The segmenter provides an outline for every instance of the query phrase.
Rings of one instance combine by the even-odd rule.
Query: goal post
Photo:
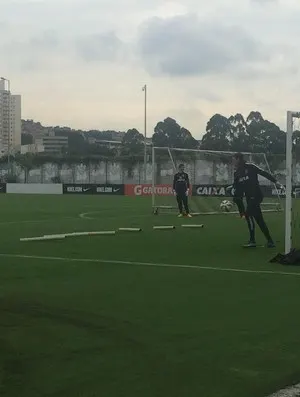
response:
[[[285,212],[285,254],[287,254],[291,251],[293,243],[293,235],[292,231],[293,227],[293,167],[293,131],[294,119],[300,119],[300,112],[288,111],[287,114],[287,121],[286,144],[286,189]],[[297,189],[295,189],[295,194],[294,199],[297,200]]]
[[[190,205],[192,213],[204,215],[225,213],[220,210],[220,204],[222,200],[232,197],[232,192],[226,188],[231,185],[233,181],[234,170],[232,163],[232,158],[235,152],[223,151],[216,151],[162,147],[152,147],[152,207],[155,212],[172,212],[177,211],[177,204],[173,192],[173,186],[172,186],[174,175],[177,171],[179,164],[184,164],[185,169],[189,176],[191,185],[190,194]],[[280,194],[276,187],[270,182],[263,178],[259,178],[266,198],[263,207],[263,211],[271,212],[281,210],[281,205]],[[246,160],[255,163],[266,171],[271,172],[271,168],[266,157],[265,153],[243,153]],[[229,213],[238,213],[237,209],[235,205]]]

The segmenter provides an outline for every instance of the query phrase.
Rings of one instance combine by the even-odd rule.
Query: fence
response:
[[[12,164],[12,172],[15,177],[17,183],[40,183],[103,184],[137,184],[144,183],[144,179],[143,164],[137,164],[129,171],[123,163],[108,161],[103,161],[96,164],[76,164],[72,165],[64,164],[60,165],[53,163],[48,163],[30,170],[26,170],[17,164]],[[198,160],[185,162],[187,172],[191,175],[191,184],[222,184],[231,182],[232,178],[232,169],[231,165],[216,161],[211,161]],[[171,183],[174,172],[173,167],[171,162],[166,161],[157,166],[155,178],[157,184],[166,184]],[[282,162],[276,165],[276,169],[270,165],[273,172],[281,183],[285,183],[285,164]],[[300,163],[296,163],[294,167],[293,183],[300,186]],[[146,172],[146,183],[152,183],[152,164],[148,162]],[[8,174],[8,170],[6,165],[0,165],[0,177],[2,181],[6,181]],[[266,164],[259,164],[262,168],[266,168]]]

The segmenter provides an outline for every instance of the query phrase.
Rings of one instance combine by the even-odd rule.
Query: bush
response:
[[[5,177],[6,183],[18,183],[17,176],[15,175],[7,175],[6,179]]]

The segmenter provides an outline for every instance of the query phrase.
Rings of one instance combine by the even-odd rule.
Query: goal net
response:
[[[224,200],[232,201],[232,191],[226,188],[232,184],[234,171],[232,163],[233,152],[223,152],[187,149],[160,147],[153,147],[152,154],[152,167],[153,171],[152,180],[152,208],[156,213],[177,211],[177,204],[173,192],[173,181],[174,175],[177,171],[180,164],[184,164],[185,170],[189,175],[191,187],[189,201],[191,213],[202,215],[224,213],[220,208],[220,204]],[[262,206],[263,211],[271,212],[281,210],[281,204],[280,193],[274,185],[263,177],[259,177],[265,199]],[[271,169],[266,156],[264,153],[243,153],[246,161],[253,162],[261,168],[272,173]],[[228,213],[237,213],[237,209],[234,205]]]

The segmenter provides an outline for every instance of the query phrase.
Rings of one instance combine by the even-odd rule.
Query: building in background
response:
[[[42,153],[46,150],[45,149],[43,145],[33,144],[29,144],[27,145],[21,145],[21,149],[20,153],[23,154],[28,154],[26,153],[35,154]]]
[[[45,153],[58,154],[62,154],[68,151],[68,144],[69,146],[68,137],[66,136],[56,136],[54,131],[49,131],[48,135],[38,136],[35,137],[34,144],[37,147],[43,147]]]
[[[12,154],[20,150],[21,144],[21,95],[14,95],[7,89],[6,85],[6,81],[0,79],[0,151],[1,155]]]
[[[106,140],[94,138],[88,138],[88,143],[91,145],[96,145],[100,147],[104,147],[110,149],[114,149],[121,150],[122,146],[122,141],[112,140]],[[146,138],[146,144],[148,147],[152,146],[152,139],[150,138]]]

